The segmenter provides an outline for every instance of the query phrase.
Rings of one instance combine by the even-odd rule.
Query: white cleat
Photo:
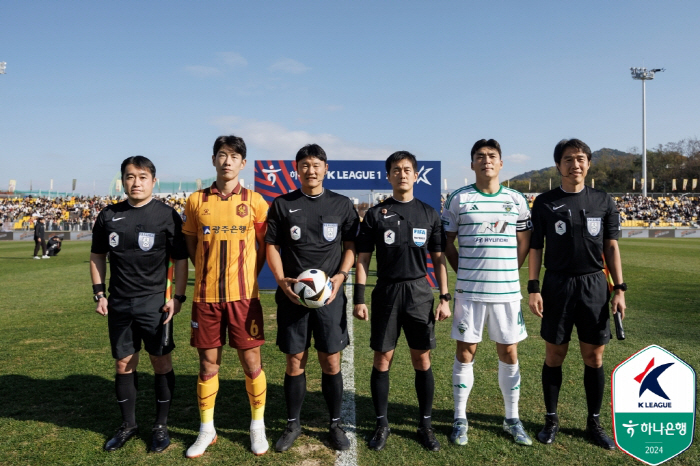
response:
[[[251,447],[251,451],[257,456],[263,455],[267,452],[269,448],[269,444],[266,435],[264,426],[258,428],[251,428],[250,433]]]
[[[42,259],[38,256],[34,256],[33,259],[39,260]]]
[[[44,259],[48,259],[51,257],[47,255],[44,255],[40,258]]]
[[[210,431],[200,431],[197,439],[194,444],[187,449],[186,454],[186,458],[196,458],[202,456],[208,446],[216,443],[217,439],[217,435],[215,430]]]

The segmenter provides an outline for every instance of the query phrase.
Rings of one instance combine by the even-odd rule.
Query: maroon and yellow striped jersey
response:
[[[221,194],[214,183],[211,187],[194,192],[187,200],[182,230],[184,234],[198,237],[195,261],[195,282],[194,301],[212,303],[227,302],[259,297],[256,266],[256,227],[260,228],[267,220],[268,204],[260,194],[237,185],[228,197]]]

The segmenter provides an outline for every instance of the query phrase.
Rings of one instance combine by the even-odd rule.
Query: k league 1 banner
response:
[[[342,190],[383,191],[391,191],[392,188],[386,177],[385,161],[371,160],[340,160],[328,162],[329,170],[323,182],[324,188],[336,191]],[[301,186],[296,171],[296,162],[287,160],[257,160],[254,167],[255,181],[255,191],[261,194],[270,205],[276,197],[297,189]],[[415,197],[432,206],[439,213],[441,209],[440,199],[441,161],[418,161],[418,179],[414,187],[414,193]],[[259,276],[259,289],[275,289],[277,285],[267,264]],[[433,288],[438,286],[434,275],[432,263],[428,255],[428,280]]]
[[[391,186],[386,178],[385,162],[376,160],[368,161],[356,161],[341,160],[328,162],[329,170],[324,180],[324,187],[336,191],[342,190],[385,191],[391,191]],[[299,188],[300,184],[297,177],[295,161],[273,160],[257,160],[255,164],[255,191],[261,194],[270,203],[278,196]],[[418,161],[418,179],[414,187],[415,197],[428,204],[440,212],[440,195],[441,161]]]

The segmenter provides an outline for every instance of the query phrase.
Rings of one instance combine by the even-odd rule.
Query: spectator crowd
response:
[[[81,196],[79,197],[56,197],[51,199],[47,197],[28,197],[0,198],[0,223],[3,231],[16,230],[30,230],[34,228],[34,223],[38,217],[44,217],[47,231],[64,231],[91,230],[95,220],[100,211],[108,205],[117,203],[121,200],[121,196]],[[186,198],[181,195],[169,195],[165,197],[156,197],[154,198],[175,208],[179,213],[183,215]]]
[[[0,198],[0,222],[3,230],[32,230],[37,217],[44,217],[47,231],[64,231],[91,230],[98,213],[108,205],[121,201],[121,196],[82,196],[80,197],[56,197],[52,199],[45,197],[30,197]],[[623,221],[642,221],[651,226],[697,227],[700,216],[700,202],[697,197],[681,196],[659,197],[645,197],[634,194],[627,194],[615,198]],[[181,194],[155,198],[175,208],[182,216],[187,196]],[[528,200],[532,203],[534,196],[530,196]]]

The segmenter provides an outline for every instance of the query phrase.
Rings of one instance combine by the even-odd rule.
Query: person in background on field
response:
[[[45,229],[45,224],[44,217],[40,215],[36,217],[36,221],[34,229],[34,237],[35,245],[33,257],[35,259],[49,259],[49,257],[46,253]],[[38,252],[41,247],[42,253],[41,257],[38,256]]]

